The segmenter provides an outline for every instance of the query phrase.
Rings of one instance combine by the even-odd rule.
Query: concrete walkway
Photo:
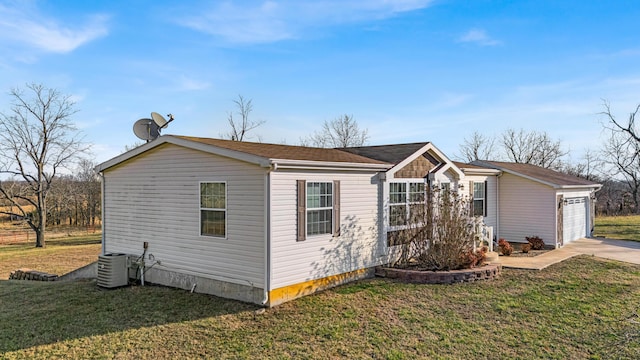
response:
[[[562,261],[577,255],[586,254],[608,259],[621,261],[636,264],[640,264],[640,242],[598,238],[583,238],[572,242],[559,249],[553,250],[541,255],[533,257],[519,257],[499,256],[500,264],[505,268],[541,270],[551,265]]]

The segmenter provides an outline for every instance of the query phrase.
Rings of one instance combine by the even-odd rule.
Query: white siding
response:
[[[488,226],[492,226],[495,234],[497,227],[497,208],[498,210],[497,201],[498,200],[497,193],[497,180],[496,176],[487,176],[469,175],[464,177],[460,184],[464,185],[464,190],[460,192],[465,195],[469,195],[472,189],[469,189],[469,182],[487,182],[486,194],[485,195],[487,203],[487,214],[484,218],[484,223]],[[472,198],[469,199],[471,202]]]
[[[155,261],[161,262],[154,267],[250,286],[263,287],[264,282],[265,200],[264,194],[265,170],[257,166],[173,145],[163,145],[104,172],[105,190],[104,218],[105,222],[105,251],[140,255],[143,251],[143,242],[149,242],[148,254],[152,254]],[[199,209],[199,185],[200,181],[224,181],[227,185],[227,239],[200,236]]]
[[[379,206],[378,183],[374,180],[376,173],[336,172],[319,172],[315,171],[297,172],[280,170],[271,174],[271,235],[272,289],[374,266],[384,263],[382,256],[385,249],[378,237],[378,212]],[[341,237],[334,238],[330,235],[307,236],[306,241],[296,241],[296,212],[297,206],[296,193],[296,180],[317,181],[329,181],[340,180],[341,206]]]
[[[530,236],[540,236],[547,245],[556,245],[556,201],[555,197],[556,191],[551,187],[520,177],[505,173],[499,178],[500,200],[500,221],[499,236],[509,241],[526,242],[525,237]]]

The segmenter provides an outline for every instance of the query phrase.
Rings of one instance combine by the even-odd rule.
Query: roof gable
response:
[[[409,173],[414,173],[414,169],[408,170],[405,175],[403,169],[417,160],[425,160],[420,162],[431,165],[423,168],[422,170],[428,169],[430,173],[451,171],[459,177],[463,176],[462,171],[438,149],[430,142],[423,142],[419,143],[414,143],[372,146],[340,148],[340,150],[364,156],[395,165],[387,171],[387,175],[394,176],[400,171],[404,173],[398,174],[404,177]]]
[[[571,175],[529,164],[492,161],[483,161],[475,160],[471,165],[502,170],[502,171],[523,177],[557,188],[584,187],[589,188],[600,187],[600,184]]]
[[[387,163],[398,164],[418,151],[430,143],[428,142],[423,142],[421,143],[398,144],[392,145],[366,146],[359,147],[339,148],[340,150],[355,154]]]

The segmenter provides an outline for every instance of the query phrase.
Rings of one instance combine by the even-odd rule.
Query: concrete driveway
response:
[[[582,238],[566,245],[564,248],[583,254],[591,255],[608,259],[621,261],[636,264],[640,264],[640,242],[636,241],[629,241],[599,238]]]
[[[549,266],[577,255],[586,254],[608,259],[621,261],[636,264],[640,264],[640,242],[598,238],[583,238],[572,242],[559,249],[553,250],[541,255],[533,257],[516,257],[500,256],[499,262],[506,268],[528,269],[539,270],[543,269]]]

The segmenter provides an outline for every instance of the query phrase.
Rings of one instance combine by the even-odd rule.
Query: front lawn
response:
[[[628,216],[597,216],[595,222],[595,230],[594,235],[597,236],[615,239],[640,241],[640,215],[630,215]]]
[[[0,358],[80,359],[93,358],[147,358],[164,359],[187,358],[280,359],[396,359],[441,358],[471,359],[498,358],[593,359],[603,358],[640,359],[640,326],[626,320],[640,309],[640,266],[581,256],[550,267],[542,271],[505,270],[497,281],[450,285],[415,285],[395,283],[385,279],[371,279],[353,283],[287,303],[259,315],[256,306],[210,296],[161,287],[127,287],[114,290],[97,289],[94,281],[51,283],[0,281]]]

